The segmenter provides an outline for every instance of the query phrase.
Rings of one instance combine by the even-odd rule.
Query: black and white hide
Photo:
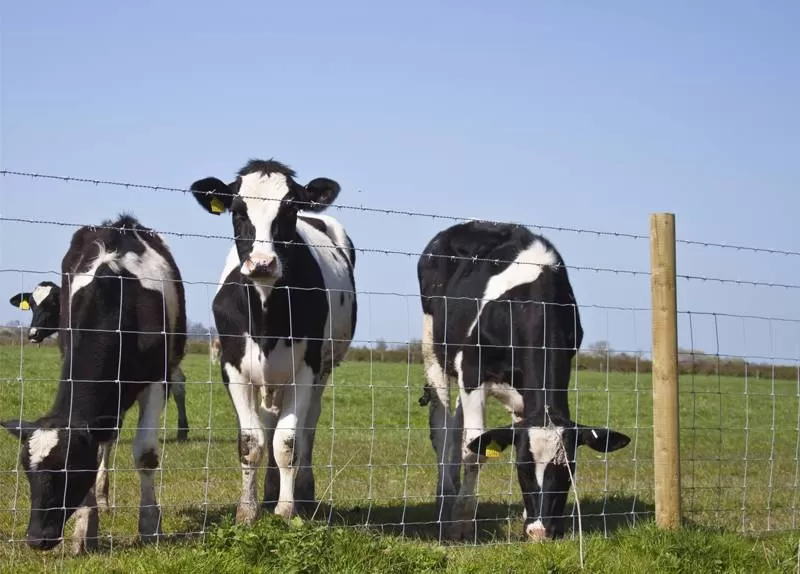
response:
[[[525,509],[525,532],[533,539],[561,536],[564,526],[563,517],[577,445],[585,444],[598,451],[613,451],[626,446],[630,438],[614,431],[577,426],[570,418],[567,392],[572,360],[581,344],[583,335],[578,308],[562,257],[550,242],[520,226],[470,221],[447,228],[431,238],[418,262],[418,276],[423,314],[423,355],[427,388],[419,404],[429,404],[430,437],[438,459],[437,516],[443,538],[473,537],[477,505],[475,490],[479,469],[487,454],[496,456],[511,444],[516,446],[516,466]],[[512,417],[513,426],[485,431],[485,401],[490,395],[500,400]],[[459,393],[455,411],[451,413],[449,387],[451,377],[457,381]]]
[[[160,511],[155,492],[155,472],[159,465],[159,430],[170,383],[185,353],[186,321],[183,284],[173,257],[162,239],[131,216],[121,216],[116,222],[105,222],[99,227],[81,227],[74,235],[62,262],[60,296],[59,342],[62,359],[60,381],[51,410],[36,421],[6,421],[1,424],[22,441],[20,458],[30,486],[31,511],[27,531],[27,544],[41,551],[55,547],[63,537],[65,522],[76,513],[73,549],[75,553],[97,546],[98,518],[94,487],[98,478],[98,450],[114,439],[128,409],[138,400],[139,416],[133,443],[134,463],[140,479],[139,535],[145,543],[160,536]]]
[[[40,343],[50,336],[59,334],[61,288],[53,282],[45,281],[36,285],[31,292],[20,292],[11,297],[9,301],[12,306],[24,311],[30,310],[32,314],[28,333],[29,342]],[[185,376],[179,366],[171,375],[170,393],[176,404],[178,419],[177,441],[181,442],[188,439],[189,426],[185,402]],[[108,466],[112,443],[102,443],[100,447],[100,460],[95,489],[98,509],[108,509]],[[59,347],[63,361],[63,345]]]
[[[237,522],[249,523],[257,516],[257,471],[266,446],[268,458],[263,501],[266,508],[275,505],[275,513],[288,519],[294,513],[315,504],[312,452],[323,392],[333,368],[346,356],[356,325],[356,300],[354,280],[355,249],[343,226],[330,216],[299,214],[300,210],[322,211],[336,199],[341,187],[329,178],[315,178],[305,185],[297,184],[293,170],[276,161],[252,160],[227,184],[214,177],[197,181],[190,186],[198,203],[210,213],[230,212],[235,241],[227,258],[212,306],[221,347],[220,360],[221,375],[234,405],[239,423],[239,454],[243,477],[243,489],[236,516]]]

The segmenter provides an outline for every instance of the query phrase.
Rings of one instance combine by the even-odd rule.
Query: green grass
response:
[[[134,470],[130,445],[135,412],[130,413],[113,454],[110,492],[112,511],[100,515],[101,554],[77,560],[63,557],[62,546],[44,555],[31,552],[22,544],[28,515],[28,488],[24,475],[17,473],[18,442],[8,433],[0,434],[0,566],[12,564],[15,572],[63,563],[71,570],[97,571],[184,570],[245,571],[256,555],[261,568],[270,563],[278,570],[430,571],[573,571],[578,564],[577,539],[547,545],[497,544],[521,540],[521,509],[517,482],[508,458],[485,466],[480,478],[480,548],[442,548],[433,542],[434,455],[428,438],[427,409],[417,406],[424,378],[418,365],[347,362],[336,370],[325,396],[314,459],[318,495],[332,512],[332,522],[347,529],[318,529],[313,524],[291,529],[266,518],[258,524],[259,538],[227,525],[240,492],[235,415],[215,367],[211,367],[205,354],[191,354],[184,361],[191,432],[189,443],[174,443],[176,415],[173,401],[166,412],[159,499],[164,507],[164,532],[196,534],[191,541],[172,540],[156,549],[134,548],[137,524],[138,480]],[[578,421],[588,424],[607,424],[633,438],[627,448],[607,456],[584,448],[579,452],[577,477],[589,571],[680,571],[681,560],[695,571],[781,571],[796,563],[796,541],[788,533],[757,540],[741,536],[792,530],[797,523],[797,382],[691,376],[681,378],[681,446],[684,514],[689,528],[679,534],[660,533],[651,526],[653,508],[652,413],[650,375],[580,372],[572,382],[571,405]],[[22,358],[17,347],[0,347],[0,420],[20,416],[33,420],[49,409],[58,371],[58,349],[24,346]],[[309,555],[335,555],[328,564],[287,549],[296,537],[335,548]],[[496,401],[489,401],[489,425],[507,424],[508,417]]]

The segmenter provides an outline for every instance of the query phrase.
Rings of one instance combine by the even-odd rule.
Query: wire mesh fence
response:
[[[718,307],[697,308],[690,296],[700,290],[749,290],[748,299],[769,300],[775,291],[794,297],[799,287],[781,277],[730,277],[686,269],[680,264],[683,250],[700,249],[710,252],[794,260],[800,252],[678,239],[680,425],[681,496],[685,521],[747,533],[795,529],[800,471],[800,319],[794,319],[789,306],[785,317],[738,311],[721,297]],[[362,218],[424,220],[432,231],[413,238],[420,248],[382,246],[380,239],[354,238],[357,327],[344,360],[333,367],[322,398],[313,451],[315,494],[303,515],[336,526],[369,527],[386,534],[446,543],[436,499],[438,467],[426,393],[423,321],[415,265],[432,235],[465,218],[344,204],[332,204],[355,222]],[[595,338],[574,346],[567,394],[572,420],[597,428],[611,428],[631,438],[625,447],[609,453],[584,447],[577,449],[574,482],[565,507],[565,536],[593,533],[605,535],[655,516],[650,281],[646,234],[526,225],[550,238],[564,255],[584,330]],[[187,329],[187,352],[182,361],[189,440],[178,440],[178,407],[171,397],[158,418],[158,463],[154,468],[154,482],[164,536],[158,543],[188,537],[203,539],[214,525],[235,516],[243,496],[242,435],[250,429],[238,416],[230,392],[222,383],[227,353],[214,362],[210,349],[219,336],[212,310],[226,251],[236,239],[225,222],[214,232],[193,232],[179,220],[165,228],[153,227],[172,249],[183,271],[184,257],[202,242],[213,242],[221,256],[213,260],[201,250],[203,277],[182,278],[190,323],[202,323],[206,329]],[[0,420],[36,421],[54,405],[63,358],[57,343],[63,329],[33,345],[26,317],[3,329],[0,348]],[[532,518],[525,516],[514,448],[482,463],[475,487],[478,505],[472,516],[478,526],[462,539],[471,544],[515,543],[524,539]],[[108,508],[100,511],[99,543],[110,551],[130,545],[139,535],[141,460],[133,456],[138,414],[133,407],[119,428],[108,458]],[[6,432],[0,442],[0,538],[11,548],[25,544],[32,501],[23,461],[32,447]],[[26,217],[1,216],[7,246],[23,230],[47,237],[52,262],[60,261],[75,230],[85,225],[102,230],[99,222],[39,218],[29,210]],[[186,189],[4,170],[6,181],[112,190],[124,204],[127,193],[186,194]],[[0,283],[9,296],[29,292],[44,281],[63,284],[58,265],[38,266],[39,255],[31,254],[28,266],[2,265]],[[505,391],[486,395],[486,430],[519,422],[503,405]],[[274,499],[278,472],[260,461],[257,472],[257,500]],[[509,261],[471,253],[442,257],[451,264],[508,266]],[[607,255],[622,241],[626,243],[624,264]],[[381,269],[366,281],[359,279],[380,259]],[[455,380],[448,391],[454,408],[460,395]],[[480,319],[484,298],[469,301]],[[108,332],[115,337],[137,333],[118,327]],[[479,343],[487,357],[493,352],[491,340]],[[524,353],[527,347],[505,342],[513,352]],[[148,213],[141,208],[136,215],[148,226]],[[335,342],[329,330],[318,341]],[[298,414],[298,432],[309,429]]]

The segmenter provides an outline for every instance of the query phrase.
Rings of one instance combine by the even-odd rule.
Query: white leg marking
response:
[[[264,430],[261,423],[259,412],[259,406],[258,387],[252,383],[237,369],[227,362],[224,366],[229,380],[229,390],[232,401],[237,414],[240,431],[239,453],[242,472],[242,492],[236,515],[236,522],[250,523],[255,519],[258,509],[256,493],[257,481],[257,472],[263,456],[265,443]],[[242,361],[247,361],[247,357]]]
[[[75,512],[75,524],[72,539],[72,552],[75,556],[84,552],[96,549],[98,544],[98,532],[99,520],[94,491],[91,489],[80,506]]]
[[[112,443],[109,441],[100,445],[99,450],[100,460],[95,483],[95,487],[97,507],[105,510],[109,508],[108,499],[109,486],[108,475],[108,469],[111,447]]]
[[[456,487],[453,480],[453,475],[460,476],[460,465],[452,465],[451,454],[455,436],[454,427],[456,426],[450,413],[450,403],[449,382],[434,352],[433,317],[428,314],[423,314],[423,328],[422,351],[426,382],[435,395],[430,397],[429,410],[429,426],[432,445],[436,455],[438,476],[436,493],[437,501],[437,521],[449,522],[452,499],[447,498],[456,494]]]
[[[163,383],[152,383],[139,393],[138,399],[140,411],[137,432],[133,442],[134,462],[140,478],[140,498],[139,531],[142,542],[151,542],[156,540],[161,533],[160,522],[160,508],[156,499],[155,482],[155,472],[159,465],[158,437],[161,424],[160,419],[165,403],[165,394],[166,388]]]
[[[302,443],[306,433],[297,433],[299,414],[308,411],[312,398],[314,375],[310,367],[302,361],[295,375],[295,383],[285,388],[282,407],[273,442],[274,455],[280,473],[280,488],[278,504],[274,512],[286,519],[290,519],[294,511],[294,485],[297,472],[297,458],[302,450]]]
[[[456,356],[454,363],[458,377],[461,406],[463,410],[463,421],[462,458],[464,466],[464,476],[454,510],[454,520],[474,520],[477,507],[477,501],[475,494],[478,475],[483,458],[467,449],[467,445],[484,432],[485,405],[486,393],[483,384],[468,393],[464,387],[464,376],[462,368],[463,352],[459,352]],[[462,525],[455,524],[453,534],[457,537],[463,536],[470,524]]]

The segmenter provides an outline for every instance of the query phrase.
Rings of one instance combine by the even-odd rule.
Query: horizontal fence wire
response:
[[[753,343],[753,325],[768,324],[767,339],[779,332],[800,344],[800,317],[703,308],[690,301],[678,309],[682,345],[679,352],[682,495],[685,518],[691,522],[751,534],[795,529],[800,481],[800,357],[773,343]],[[348,355],[335,366],[321,400],[321,415],[316,428],[299,422],[297,429],[316,431],[312,467],[317,487],[310,511],[313,518],[333,526],[374,529],[383,534],[447,544],[439,527],[453,524],[436,515],[437,462],[432,440],[420,304],[429,298],[414,292],[359,288],[357,267],[358,322],[364,333],[345,341],[328,333],[305,342],[350,343]],[[178,406],[173,392],[153,429],[158,435],[158,463],[154,470],[156,496],[162,510],[163,544],[182,538],[204,540],[217,526],[235,518],[243,483],[239,434],[257,428],[237,419],[229,389],[250,383],[222,384],[222,367],[209,352],[217,335],[211,310],[222,260],[209,280],[182,280],[188,297],[204,297],[206,332],[69,326],[37,345],[28,342],[28,327],[22,324],[0,330],[0,420],[35,420],[50,409],[61,378],[76,384],[87,380],[61,374],[62,356],[55,339],[65,333],[115,336],[187,335],[187,352],[182,363],[189,439],[179,440]],[[477,341],[437,341],[449,354],[476,348],[483,352],[575,351],[567,395],[573,418],[583,424],[610,428],[629,436],[630,443],[612,454],[579,447],[575,479],[564,513],[568,540],[588,534],[610,535],[654,517],[653,432],[649,305],[603,305],[602,296],[588,291],[576,304],[593,334],[625,332],[625,345],[531,345]],[[139,514],[139,462],[133,456],[138,414],[130,411],[121,424],[111,427],[115,432],[108,460],[108,506],[100,511],[99,546],[112,553],[136,543]],[[479,502],[473,517],[478,527],[461,542],[488,545],[519,543],[527,537],[513,448],[483,462],[474,488]],[[22,550],[31,506],[20,441],[5,432],[0,443],[0,543]],[[3,177],[186,194],[188,189],[3,169]],[[564,264],[568,270],[633,277],[636,294],[649,293],[649,262],[641,260],[618,267]],[[786,281],[717,277],[678,272],[679,282],[794,291],[800,286]],[[29,291],[46,276],[60,284],[60,270],[0,268],[0,278]],[[795,251],[678,238],[678,245],[782,257],[800,256]],[[396,217],[417,217],[462,223],[470,218],[360,205],[334,204],[331,208]],[[538,230],[631,240],[648,240],[648,235],[535,224],[523,226]],[[513,420],[501,401],[503,392],[488,393],[485,429],[508,425]],[[3,215],[3,223],[77,229],[88,224]],[[355,252],[416,259],[429,253],[356,244]],[[185,232],[172,228],[154,231],[161,236],[233,242],[234,235]],[[493,298],[446,297],[447,303],[479,308]],[[500,264],[520,261],[464,256],[445,256],[455,262]],[[386,332],[387,322],[398,317],[407,324],[407,338]],[[263,498],[266,470],[263,460],[256,474],[259,504]],[[738,347],[727,342],[734,321],[745,342]],[[560,306],[522,298],[514,303],[522,308]],[[58,554],[68,556],[71,519]],[[289,291],[323,291],[329,298],[340,290],[292,287]],[[101,380],[123,387],[134,382],[119,376]],[[457,393],[453,382],[448,394],[454,407]],[[252,337],[238,333],[225,338],[247,340]]]

